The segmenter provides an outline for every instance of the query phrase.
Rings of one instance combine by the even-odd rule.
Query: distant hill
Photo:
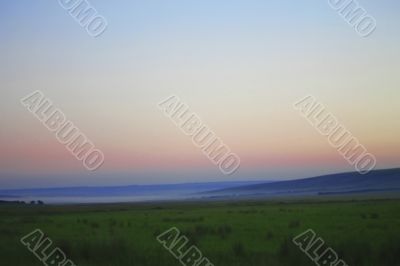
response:
[[[210,196],[267,196],[314,195],[345,194],[376,193],[393,192],[400,192],[400,168],[394,169],[376,170],[363,175],[356,172],[352,172],[319,176],[310,178],[278,182],[249,185],[212,191],[203,194]]]
[[[23,201],[42,200],[46,203],[91,203],[153,201],[166,200],[237,200],[251,198],[267,198],[282,197],[286,198],[293,197],[333,195],[370,195],[374,194],[395,196],[400,195],[400,168],[394,169],[376,170],[364,175],[354,172],[334,174],[294,180],[269,182],[263,181],[213,182],[195,183],[149,185],[114,186],[108,187],[71,187],[1,190],[0,191],[0,200],[7,201]]]

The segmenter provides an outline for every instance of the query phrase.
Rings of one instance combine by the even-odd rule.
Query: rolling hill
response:
[[[400,168],[393,169],[375,170],[363,175],[356,172],[351,172],[327,175],[303,179],[256,184],[211,191],[203,194],[216,197],[241,196],[295,196],[341,194],[379,193],[396,192],[400,192]]]

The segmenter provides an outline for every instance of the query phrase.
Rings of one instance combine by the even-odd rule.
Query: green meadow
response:
[[[38,228],[42,230],[53,242],[53,247],[60,247],[77,266],[118,266],[137,265],[142,266],[183,265],[157,241],[156,236],[172,227],[178,228],[190,241],[189,245],[196,245],[203,254],[215,265],[235,266],[268,265],[274,266],[287,265],[317,265],[292,242],[292,238],[309,229],[313,229],[325,242],[326,247],[332,247],[349,266],[393,266],[400,265],[400,200],[386,200],[334,201],[328,202],[307,201],[301,202],[279,202],[263,201],[180,203],[118,204],[63,206],[0,205],[0,265],[5,266],[45,265],[20,242],[20,238]]]

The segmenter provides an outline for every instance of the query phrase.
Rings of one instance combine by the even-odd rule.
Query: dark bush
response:
[[[289,222],[288,227],[291,228],[298,228],[300,225],[300,221],[298,220],[293,220]]]
[[[238,242],[234,243],[232,248],[233,252],[236,257],[241,257],[245,255],[245,250],[243,244],[241,242]]]

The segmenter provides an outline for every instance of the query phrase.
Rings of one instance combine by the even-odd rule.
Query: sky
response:
[[[398,14],[400,2],[395,0],[362,0],[358,2],[377,22],[376,30],[364,39],[324,0],[300,1],[254,1],[211,0],[197,1],[127,1],[90,0],[91,5],[108,21],[107,29],[97,38],[91,37],[57,1],[37,0],[0,1],[0,188],[142,184],[223,181],[292,179],[355,170],[293,107],[294,102],[307,95],[315,96],[377,159],[377,168],[399,167],[400,143],[400,106],[398,102],[400,78],[400,18]],[[21,105],[20,99],[36,90],[40,90],[105,154],[104,164],[95,171],[88,171],[55,137],[48,129]],[[156,105],[170,95],[176,95],[241,158],[240,168],[233,175],[225,176]]]

